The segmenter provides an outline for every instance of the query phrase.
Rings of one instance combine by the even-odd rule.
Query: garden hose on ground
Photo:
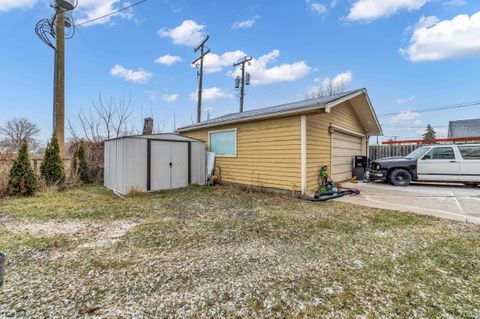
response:
[[[308,200],[313,202],[322,201],[326,201],[332,199],[338,198],[347,195],[356,195],[360,194],[360,191],[356,189],[338,189],[335,184],[333,180],[329,179],[327,166],[322,166],[319,176],[318,181],[319,179],[319,189],[316,193],[313,198],[308,198]]]

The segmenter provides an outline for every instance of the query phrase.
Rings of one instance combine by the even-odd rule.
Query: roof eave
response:
[[[178,128],[180,129],[175,130],[180,133],[190,131],[212,127],[227,125],[232,124],[248,122],[257,120],[261,120],[274,118],[294,115],[306,113],[310,112],[324,109],[326,107],[323,105],[316,105],[311,107],[294,110],[287,111],[255,116],[242,119],[236,119],[228,121],[224,121],[215,123],[208,123],[192,127]]]
[[[371,104],[368,98],[368,95],[365,89],[360,89],[350,94],[332,101],[324,105],[316,105],[311,107],[285,111],[262,115],[255,116],[242,119],[236,119],[228,121],[224,121],[215,123],[208,123],[191,127],[180,128],[175,131],[179,133],[212,127],[245,122],[281,117],[294,115],[301,114],[324,109],[329,112],[331,107],[342,103],[362,94],[366,95],[369,105],[373,112],[376,121],[381,133],[381,128],[378,123],[375,113]]]
[[[383,136],[383,132],[382,127],[379,121],[376,113],[374,109],[366,89],[363,89],[367,102],[375,120],[375,123],[377,127],[379,134],[378,136]]]

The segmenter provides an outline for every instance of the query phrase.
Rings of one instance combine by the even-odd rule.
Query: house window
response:
[[[237,132],[236,129],[231,130],[213,131],[209,132],[209,150],[215,153],[219,156],[226,156],[235,157],[236,155]]]

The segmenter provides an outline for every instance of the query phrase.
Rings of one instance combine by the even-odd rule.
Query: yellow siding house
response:
[[[382,134],[380,125],[365,89],[360,89],[330,96],[318,98],[226,115],[178,129],[179,134],[205,141],[209,151],[216,152],[216,169],[221,168],[223,181],[269,188],[294,191],[309,195],[318,190],[318,175],[322,166],[327,165],[334,181],[339,182],[350,179],[352,175],[354,155],[367,155],[369,137]]]

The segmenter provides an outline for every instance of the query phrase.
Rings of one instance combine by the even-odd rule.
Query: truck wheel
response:
[[[395,186],[408,186],[411,182],[412,177],[408,171],[404,169],[395,169],[390,175],[390,183]]]

